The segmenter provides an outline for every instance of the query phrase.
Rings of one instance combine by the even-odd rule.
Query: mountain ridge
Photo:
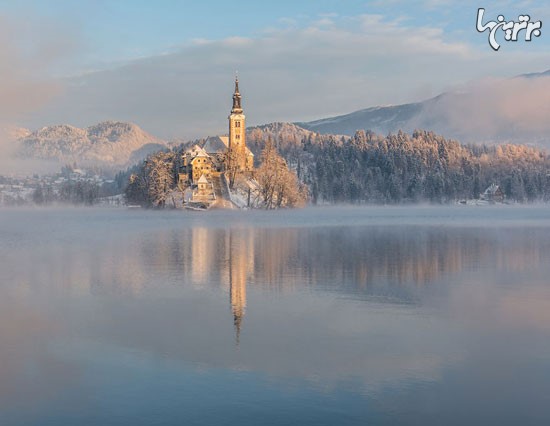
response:
[[[136,124],[109,120],[92,125],[84,129],[66,124],[62,124],[44,127],[20,138],[15,142],[19,144],[18,155],[48,160],[56,160],[60,162],[76,162],[83,165],[106,166],[125,166],[144,157],[148,154],[167,147],[168,143],[146,132]]]
[[[263,145],[262,139],[270,137],[275,141],[278,147],[295,146],[304,138],[311,140],[329,137],[350,138],[359,130],[369,130],[379,134],[396,133],[400,130],[410,134],[417,129],[427,129],[465,143],[506,143],[535,144],[550,147],[550,69],[544,72],[524,74],[508,79],[479,84],[460,91],[445,92],[426,100],[398,105],[375,106],[332,117],[323,118],[307,122],[274,122],[247,128],[250,147],[258,156]],[[47,126],[33,132],[26,129],[18,129],[14,133],[20,156],[97,166],[125,167],[141,160],[151,153],[177,145],[176,141],[168,142],[147,133],[136,124],[111,120],[98,123],[83,129],[66,124]],[[534,105],[528,104],[534,99]]]
[[[444,92],[434,97],[422,101],[386,106],[375,106],[354,111],[350,113],[306,122],[294,122],[300,127],[323,134],[340,134],[351,136],[358,130],[369,130],[382,134],[394,133],[400,130],[410,133],[416,129],[430,129],[437,133],[469,143],[490,142],[532,143],[550,146],[550,109],[550,69],[544,72],[524,74],[508,79],[479,82],[460,90]]]

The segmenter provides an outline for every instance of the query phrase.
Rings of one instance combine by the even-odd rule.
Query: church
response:
[[[179,174],[178,181],[180,188],[189,186],[196,187],[193,197],[195,201],[208,201],[215,196],[215,185],[220,179],[223,173],[231,169],[243,173],[252,172],[254,167],[254,155],[246,145],[246,134],[245,117],[242,107],[242,99],[239,89],[239,81],[236,77],[231,113],[228,118],[229,122],[229,131],[228,136],[220,136],[208,137],[202,145],[197,144],[184,151],[182,158],[182,167]]]

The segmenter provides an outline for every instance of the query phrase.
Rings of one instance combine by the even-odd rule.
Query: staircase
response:
[[[216,196],[216,200],[213,204],[212,207],[231,209],[235,209],[235,205],[231,201],[224,175],[220,173],[220,175],[211,177],[210,180],[212,182],[214,190]]]

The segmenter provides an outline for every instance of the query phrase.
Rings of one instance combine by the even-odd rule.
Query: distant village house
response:
[[[493,183],[487,188],[481,196],[481,199],[490,202],[498,203],[502,203],[504,200],[504,194],[501,189],[497,184]]]

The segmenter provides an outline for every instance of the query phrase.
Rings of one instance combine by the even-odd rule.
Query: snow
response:
[[[21,155],[44,159],[54,159],[64,163],[78,162],[78,164],[102,166],[106,165],[127,166],[134,162],[144,158],[149,153],[142,149],[151,144],[149,151],[155,147],[157,151],[167,146],[166,142],[155,137],[144,131],[135,124],[122,122],[106,121],[84,129],[79,128],[69,125],[57,125],[43,128],[19,139]]]

